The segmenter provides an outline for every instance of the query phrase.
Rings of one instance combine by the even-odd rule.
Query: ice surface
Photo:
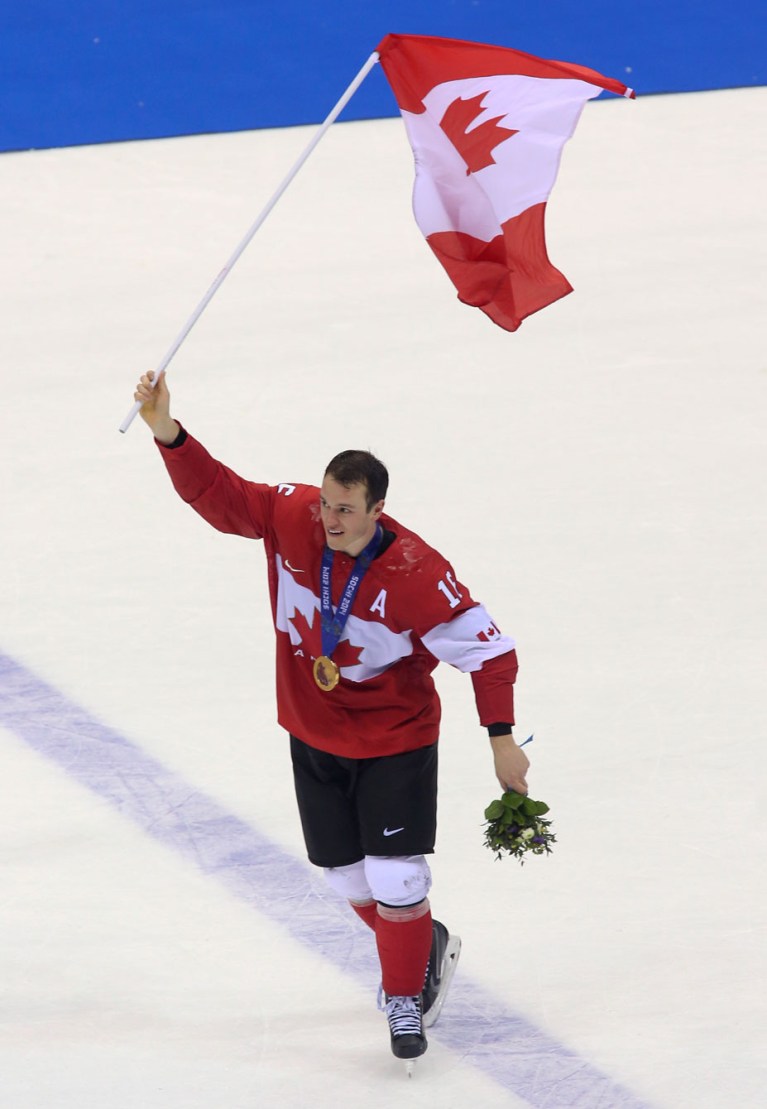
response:
[[[261,550],[211,531],[175,498],[142,424],[119,436],[137,374],[158,360],[311,134],[306,128],[4,155],[0,161],[3,406],[0,414],[2,859],[0,1095],[12,1109],[243,1109],[254,1106],[420,1105],[707,1109],[762,1109],[765,1088],[765,586],[765,212],[761,200],[767,91],[754,89],[589,104],[566,154],[548,210],[548,251],[576,291],[508,335],[459,302],[411,220],[411,155],[399,120],[334,126],[175,358],[169,377],[176,414],[212,451],[242,473],[265,481],[315,480],[334,451],[357,444],[380,453],[393,474],[388,509],[436,545],[520,647],[519,729],[533,731],[531,791],[549,802],[559,839],[551,858],[496,863],[482,845],[482,810],[497,791],[467,678],[440,668],[444,712],[439,837],[432,907],[465,942],[453,996],[411,1083],[389,1054],[367,937],[304,862],[284,739],[274,721],[272,637]],[[254,865],[265,841],[269,866]]]

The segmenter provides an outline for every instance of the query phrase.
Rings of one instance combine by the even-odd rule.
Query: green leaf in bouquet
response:
[[[504,811],[503,801],[499,799],[491,802],[491,803],[485,810],[485,819],[489,821],[496,821],[503,815]]]
[[[501,799],[503,804],[506,809],[515,810],[521,806],[525,799],[525,796],[512,791],[506,791]]]
[[[522,807],[525,813],[530,816],[538,816],[543,815],[549,811],[549,806],[543,802],[533,800],[528,797],[525,799]]]

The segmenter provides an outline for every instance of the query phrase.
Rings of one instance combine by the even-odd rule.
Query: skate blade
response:
[[[430,1009],[423,1016],[423,1027],[431,1027],[437,1022],[446,998],[453,977],[456,969],[461,949],[461,939],[457,936],[450,935],[446,946],[441,986],[438,994]]]
[[[406,1074],[409,1079],[413,1077],[417,1060],[414,1059],[403,1060]]]

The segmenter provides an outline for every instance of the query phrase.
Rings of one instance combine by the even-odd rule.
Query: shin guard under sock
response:
[[[366,902],[355,902],[350,900],[349,904],[358,916],[374,931],[376,930],[377,912],[377,903],[373,900]]]
[[[418,996],[422,993],[432,940],[432,919],[428,899],[424,900],[416,905],[399,908],[379,904],[375,932],[382,974],[383,991],[389,996]]]

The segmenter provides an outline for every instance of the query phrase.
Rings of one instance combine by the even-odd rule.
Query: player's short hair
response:
[[[385,465],[370,452],[361,450],[345,450],[336,455],[326,467],[325,475],[347,488],[356,484],[364,485],[366,489],[366,502],[368,511],[379,501],[385,499],[388,487],[389,476]]]

